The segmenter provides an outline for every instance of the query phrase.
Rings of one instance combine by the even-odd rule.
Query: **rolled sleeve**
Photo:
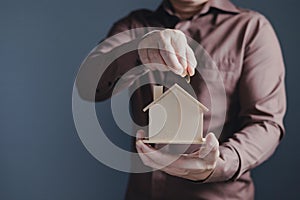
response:
[[[209,177],[204,180],[203,183],[214,182],[218,182],[230,180],[236,173],[238,171],[240,162],[238,154],[235,149],[234,149],[230,147],[221,146],[219,150],[220,150],[220,155],[217,161],[216,167]]]

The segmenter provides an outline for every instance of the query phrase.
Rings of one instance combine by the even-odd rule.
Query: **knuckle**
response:
[[[169,34],[167,30],[162,30],[164,31],[160,31],[158,35],[158,36],[162,41],[166,40],[166,39]]]
[[[174,29],[167,29],[163,30],[164,33],[169,34],[175,32],[173,31],[177,31]]]
[[[176,36],[177,34],[178,39],[180,39],[184,41],[187,41],[186,36],[183,32],[179,30],[175,30]]]
[[[175,32],[173,33],[180,34],[185,34],[180,30],[176,29],[172,30]]]

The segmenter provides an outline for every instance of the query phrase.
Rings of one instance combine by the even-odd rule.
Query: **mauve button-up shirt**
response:
[[[142,27],[160,27],[180,30],[201,44],[208,53],[217,67],[225,90],[225,106],[220,108],[214,108],[214,113],[205,113],[204,124],[204,134],[208,132],[208,126],[212,132],[223,126],[219,139],[220,143],[220,156],[213,172],[206,180],[198,181],[192,181],[169,175],[161,171],[130,175],[129,183],[125,199],[137,199],[141,200],[152,199],[210,199],[215,200],[222,199],[254,199],[254,187],[250,174],[250,170],[262,163],[272,155],[284,133],[283,119],[286,109],[286,99],[284,82],[285,72],[283,60],[278,40],[270,23],[265,17],[254,11],[238,8],[228,0],[209,0],[199,12],[190,19],[182,20],[174,13],[171,4],[165,0],[156,11],[144,10],[137,10],[115,23],[107,36],[112,36],[126,30]],[[137,52],[133,51],[117,59],[105,72],[99,83],[96,95],[96,100],[101,100],[110,97],[114,85],[124,73],[140,63]],[[205,75],[201,74],[201,69],[191,79],[191,85],[198,100],[211,109],[212,104],[211,99],[224,98],[218,90],[209,91],[205,83],[214,82],[216,75],[214,71],[210,71],[208,66],[196,66],[204,69]],[[147,125],[147,114],[141,110],[152,101],[152,94],[150,85],[145,85],[134,92],[131,98],[132,105],[132,115],[137,124]],[[134,41],[139,42],[138,35],[129,34],[125,37],[121,36],[108,41],[103,45],[99,51],[108,52]],[[169,81],[176,80],[170,75],[165,76],[163,72],[155,72],[162,74],[156,77]],[[222,114],[226,116],[217,116]]]

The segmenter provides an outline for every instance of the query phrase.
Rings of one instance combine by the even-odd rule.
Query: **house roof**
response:
[[[149,109],[149,108],[162,99],[166,96],[171,92],[175,90],[176,89],[177,89],[181,92],[188,97],[189,97],[190,100],[198,105],[202,110],[206,112],[210,110],[205,106],[202,104],[196,99],[187,92],[177,84],[175,84],[165,92],[158,98],[152,102],[142,110],[145,112]]]

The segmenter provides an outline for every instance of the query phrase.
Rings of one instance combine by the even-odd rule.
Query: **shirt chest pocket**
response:
[[[238,81],[241,73],[241,71],[238,63],[230,59],[222,59],[222,60],[215,62],[207,63],[207,62],[201,66],[198,66],[197,69],[198,72],[205,83],[210,90],[214,90],[214,94],[217,91],[221,92],[221,90],[225,90],[227,96],[228,95],[232,95],[237,88]]]

